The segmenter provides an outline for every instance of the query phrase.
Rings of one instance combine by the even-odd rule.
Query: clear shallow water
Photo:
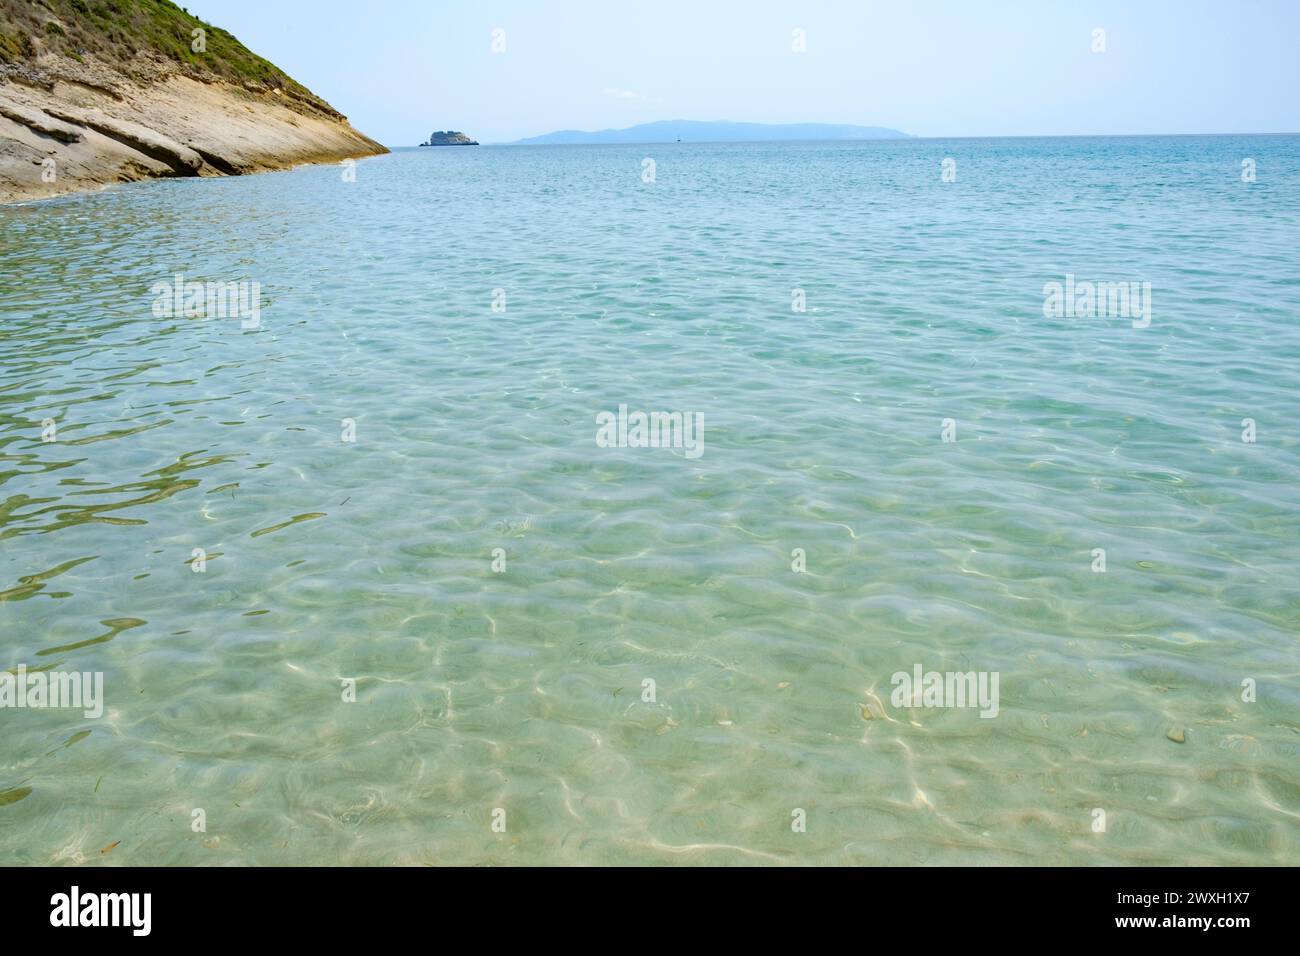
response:
[[[329,167],[239,179],[150,183],[0,212],[0,666],[104,672],[106,712],[0,709],[0,860],[10,863],[388,863],[1293,864],[1300,861],[1299,460],[1296,426],[1300,349],[1300,138],[1224,137],[412,150],[361,163],[354,184]],[[262,283],[262,330],[242,330],[237,319],[155,318],[149,286],[180,271],[190,279]],[[1000,713],[892,707],[890,676],[918,665],[1000,673]],[[1079,279],[1152,282],[1153,320],[1043,318],[1043,283]],[[705,452],[597,447],[595,414],[618,408],[703,413]],[[1258,182],[1240,182],[1242,158],[1258,160]],[[357,703],[342,703],[340,679],[357,679]],[[942,158],[958,160],[957,182],[940,182]],[[1241,442],[1241,419],[1257,421],[1258,442]],[[807,313],[791,312],[792,288],[806,290]],[[1092,573],[1092,549],[1107,549],[1107,572]],[[807,810],[807,833],[791,832],[793,809]],[[1242,679],[1257,680],[1258,701],[1241,701]],[[188,565],[196,546],[209,553],[204,574]],[[57,420],[57,442],[40,441],[44,418]],[[643,157],[656,159],[656,182],[641,182]],[[356,420],[356,443],[340,441],[343,418]],[[1092,833],[1093,808],[1107,811],[1107,832]]]

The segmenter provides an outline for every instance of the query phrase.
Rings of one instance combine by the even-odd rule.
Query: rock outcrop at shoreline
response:
[[[198,20],[167,0],[0,0],[0,202],[48,197],[153,177],[237,175],[380,154],[388,149],[355,130],[340,113],[224,31]]]

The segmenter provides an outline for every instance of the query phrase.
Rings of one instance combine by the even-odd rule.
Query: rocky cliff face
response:
[[[351,127],[344,116],[226,33],[186,13],[168,0],[0,0],[0,201],[39,198],[151,177],[235,175],[378,154],[388,150]]]

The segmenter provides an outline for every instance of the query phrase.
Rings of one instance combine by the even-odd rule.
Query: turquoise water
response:
[[[0,709],[0,862],[111,864],[1288,864],[1300,863],[1300,444],[1300,266],[1300,137],[1214,137],[406,150],[358,164],[355,183],[330,166],[246,178],[156,182],[0,211],[0,667],[104,673],[104,710]],[[150,286],[182,272],[188,280],[260,282],[261,328],[229,318],[155,316]],[[890,676],[916,667],[999,674],[999,712],[894,706]],[[1151,282],[1150,326],[1121,317],[1044,317],[1044,283],[1083,280]],[[598,446],[596,415],[620,408],[702,415],[704,450]]]

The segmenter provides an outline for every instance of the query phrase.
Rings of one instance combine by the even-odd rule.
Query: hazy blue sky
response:
[[[225,28],[346,113],[358,128],[390,146],[414,145],[435,129],[460,129],[485,142],[505,141],[565,128],[596,129],[666,119],[852,123],[893,127],[920,136],[1028,135],[1175,132],[1291,132],[1300,130],[1300,0],[716,0],[253,0],[181,0],[192,12]],[[794,28],[806,30],[807,52],[791,52]],[[1093,28],[1105,29],[1106,53],[1092,53]],[[505,52],[492,53],[492,29],[505,30]]]

